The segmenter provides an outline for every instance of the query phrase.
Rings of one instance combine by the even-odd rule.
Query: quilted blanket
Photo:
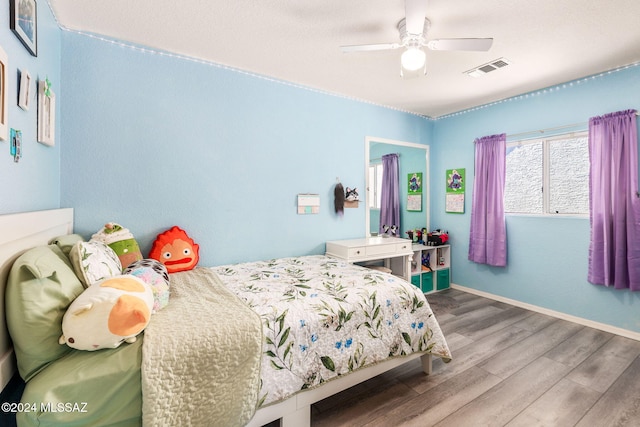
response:
[[[142,364],[143,426],[189,425],[194,426],[243,426],[250,420],[255,411],[258,399],[262,337],[260,318],[243,302],[222,285],[212,270],[200,268],[185,272],[171,274],[171,297],[169,305],[154,315],[144,334]]]
[[[263,329],[260,406],[265,406],[287,398],[300,391],[318,386],[336,377],[392,357],[401,357],[415,352],[428,353],[450,360],[451,355],[441,330],[423,294],[415,286],[396,276],[365,268],[324,256],[306,256],[222,266],[213,268],[225,285],[256,311],[262,319]]]

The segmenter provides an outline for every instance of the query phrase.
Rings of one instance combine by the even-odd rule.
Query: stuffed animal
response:
[[[381,226],[383,233],[383,237],[389,237],[389,235],[394,236],[395,238],[397,231],[398,233],[398,227],[395,225],[390,225],[392,226],[387,225],[383,225]]]
[[[173,226],[172,228],[158,235],[152,246],[148,258],[155,259],[164,265],[169,273],[191,270],[196,266],[199,260],[199,245],[194,242],[194,240],[189,237],[186,232],[177,226]]]
[[[59,339],[59,344],[65,344],[75,349],[93,351],[105,348],[115,348],[124,342],[135,342],[138,334],[145,329],[149,322],[154,301],[151,287],[135,276],[129,275],[120,275],[103,280],[90,286],[73,301],[62,318],[62,335]]]
[[[438,246],[443,245],[447,242],[449,237],[448,232],[439,230],[441,229],[436,229],[428,234],[426,245],[431,246]]]
[[[423,251],[421,257],[422,271],[432,271],[430,264],[430,253],[426,251]]]
[[[123,274],[129,274],[139,278],[151,286],[154,298],[154,302],[152,314],[167,306],[169,302],[170,292],[169,288],[170,282],[166,266],[155,259],[144,259],[131,264],[123,270]]]
[[[106,223],[104,227],[92,236],[91,240],[95,240],[100,241],[108,245],[116,254],[120,260],[122,267],[125,267],[136,261],[143,259],[143,257],[138,244],[131,232],[117,223]]]
[[[359,201],[359,195],[356,188],[350,189],[352,188],[347,187],[345,191],[345,200],[348,201]]]

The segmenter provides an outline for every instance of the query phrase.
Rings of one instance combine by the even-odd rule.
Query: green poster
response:
[[[408,173],[408,194],[422,193],[422,172],[417,172],[413,173]]]
[[[450,169],[446,171],[446,180],[447,184],[446,193],[465,193],[465,169],[463,168],[461,169]]]
[[[416,172],[414,173],[408,173],[408,185],[407,189],[408,193],[407,200],[407,211],[422,211],[422,189],[423,185],[422,180],[422,172]]]
[[[446,170],[446,200],[445,211],[449,213],[464,213],[465,189],[465,168],[453,169]]]

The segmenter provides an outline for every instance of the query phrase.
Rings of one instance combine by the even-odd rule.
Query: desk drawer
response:
[[[392,255],[396,253],[399,246],[402,245],[394,244],[389,244],[385,245],[366,246],[366,256],[373,256]]]
[[[351,248],[348,248],[348,258],[356,258],[364,256],[367,252],[366,253],[365,247],[355,247]]]
[[[395,250],[398,252],[407,252],[412,250],[412,243],[410,242],[405,242],[407,243],[402,243],[394,245],[396,246]]]

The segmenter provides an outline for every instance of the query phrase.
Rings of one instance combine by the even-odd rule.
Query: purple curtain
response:
[[[387,154],[382,156],[383,170],[383,174],[381,186],[381,199],[380,218],[379,235],[385,234],[384,226],[392,227],[394,224],[397,228],[397,235],[400,235],[400,214],[399,191],[399,178],[398,155],[394,154]]]
[[[588,281],[593,284],[612,286],[617,289],[628,288],[634,291],[640,290],[640,200],[638,196],[638,146],[636,110],[628,110],[591,118],[589,122],[590,183],[590,216],[591,234],[589,250]]]
[[[473,190],[468,260],[475,262],[495,266],[505,267],[507,262],[506,237],[506,227],[504,215],[504,198],[506,151],[506,134],[499,134],[475,139],[475,172]]]

